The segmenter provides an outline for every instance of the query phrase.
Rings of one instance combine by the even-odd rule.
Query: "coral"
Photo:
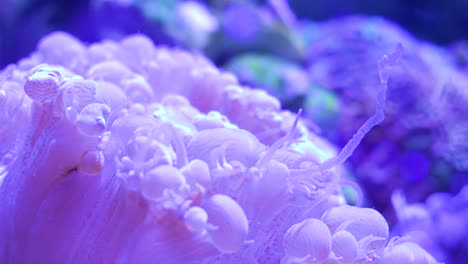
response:
[[[378,74],[374,65],[383,50],[391,50],[398,41],[405,47],[401,63],[392,69],[392,77],[388,85],[387,117],[380,127],[373,131],[374,135],[363,142],[361,149],[353,157],[355,161],[353,165],[356,176],[370,189],[385,188],[387,195],[368,193],[381,211],[385,211],[379,197],[387,201],[394,187],[409,190],[406,194],[415,200],[421,200],[427,197],[431,192],[451,190],[458,193],[459,188],[452,188],[437,175],[434,163],[445,163],[450,169],[442,177],[451,177],[451,174],[464,173],[466,169],[464,165],[466,154],[466,146],[461,138],[466,126],[462,116],[466,114],[466,94],[463,88],[468,80],[450,59],[448,50],[416,38],[397,25],[383,18],[358,16],[354,15],[322,22],[316,25],[316,35],[320,36],[319,40],[310,41],[308,54],[310,79],[317,87],[324,87],[336,94],[338,113],[329,113],[330,117],[338,120],[335,125],[323,131],[335,137],[332,142],[344,143],[374,107],[371,100],[375,95],[374,80]],[[403,166],[404,160],[417,151],[418,159],[433,166],[424,172]],[[379,174],[371,167],[378,163],[386,163],[386,169]],[[305,113],[320,111],[322,109],[304,105]],[[320,89],[311,88],[308,96],[320,95]],[[394,146],[391,147],[379,145],[383,138]],[[416,192],[413,185],[416,181],[421,183]],[[370,162],[361,163],[362,158]],[[390,148],[398,151],[389,151]],[[407,177],[412,174],[416,176]]]
[[[46,263],[288,263],[362,263],[379,261],[390,263],[395,259],[405,259],[403,263],[436,262],[428,253],[415,244],[389,238],[388,224],[376,210],[348,206],[343,193],[343,168],[337,166],[348,157],[368,130],[380,120],[372,117],[362,130],[337,157],[334,147],[308,130],[301,119],[301,110],[296,114],[282,110],[279,101],[263,91],[241,86],[233,75],[219,70],[206,58],[183,51],[155,46],[145,35],[130,36],[119,42],[107,41],[87,46],[64,32],[55,32],[41,40],[37,51],[27,58],[3,70],[1,88],[2,107],[18,109],[3,113],[19,118],[1,117],[7,129],[1,131],[1,138],[13,143],[2,150],[2,184],[0,188],[0,262],[5,263],[29,263],[39,261]],[[385,93],[388,71],[394,55],[382,59],[381,92]],[[379,97],[378,115],[385,97]]]
[[[395,191],[392,196],[392,202],[398,218],[398,222],[393,230],[394,234],[400,236],[406,236],[408,241],[419,244],[423,248],[446,263],[462,263],[468,251],[467,243],[468,225],[465,219],[468,215],[468,186],[465,184],[458,194],[453,195],[449,193],[434,193],[429,196],[424,203],[408,203],[404,194],[400,191]],[[448,255],[446,252],[452,252]]]

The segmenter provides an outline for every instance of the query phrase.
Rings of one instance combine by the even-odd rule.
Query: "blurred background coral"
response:
[[[34,50],[35,45],[40,38],[46,34],[56,30],[64,30],[87,42],[96,41],[105,37],[116,37],[138,32],[146,34],[158,42],[172,44],[176,43],[170,35],[165,24],[174,17],[176,6],[185,1],[171,0],[72,0],[65,1],[51,0],[2,0],[0,11],[0,67],[16,61]],[[337,17],[353,14],[358,14],[384,17],[397,23],[419,38],[444,45],[468,38],[466,30],[468,19],[465,14],[468,9],[468,1],[460,0],[445,2],[433,0],[427,1],[413,1],[395,0],[391,1],[353,0],[348,1],[340,0],[316,0],[312,1],[293,0],[289,2],[292,12],[300,19],[306,19],[318,22]],[[218,16],[220,12],[227,12],[227,17],[244,14],[246,16],[256,12],[248,8],[237,10],[226,7],[236,5],[247,6],[266,6],[268,1],[243,0],[213,0],[197,2],[208,5],[211,13]],[[243,28],[243,34],[248,35],[250,31],[254,31],[254,21],[236,19],[236,25],[243,23],[248,24],[248,29]],[[251,20],[260,18],[251,16]]]

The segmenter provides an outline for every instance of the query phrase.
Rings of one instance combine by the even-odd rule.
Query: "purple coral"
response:
[[[354,140],[336,162],[331,158],[337,153],[332,146],[307,130],[298,115],[282,110],[278,100],[262,91],[240,86],[234,76],[219,70],[203,57],[177,50],[154,46],[150,40],[140,35],[127,37],[120,42],[107,41],[87,46],[65,33],[58,32],[45,37],[34,54],[1,72],[1,104],[21,121],[17,127],[8,116],[2,118],[8,129],[1,130],[1,139],[13,143],[2,150],[2,183],[0,191],[0,259],[2,263],[29,263],[39,260],[45,263],[100,263],[104,262],[129,263],[364,263],[377,260],[388,264],[395,258],[404,259],[405,263],[436,262],[417,245],[388,241],[388,226],[382,216],[374,210],[348,206],[341,190],[342,169],[335,166],[343,161],[357,145]],[[328,161],[324,167],[316,166]]]
[[[393,192],[392,201],[398,218],[398,222],[393,231],[394,235],[406,236],[409,241],[417,243],[436,257],[448,263],[461,263],[465,261],[465,257],[468,252],[468,224],[466,220],[468,213],[468,185],[465,184],[459,193],[455,195],[447,193],[435,193],[429,196],[425,203],[408,203],[405,197],[401,191]],[[446,252],[452,252],[448,255]]]

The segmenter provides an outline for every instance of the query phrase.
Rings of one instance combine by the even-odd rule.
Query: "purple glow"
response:
[[[402,155],[400,162],[400,176],[407,181],[413,183],[419,182],[429,176],[430,164],[429,160],[425,156],[423,153],[415,151],[411,151]]]
[[[383,118],[382,110],[389,71],[399,53],[384,56],[380,63],[381,83],[376,114],[369,119],[338,155],[334,147],[308,130],[298,114],[282,111],[279,101],[264,91],[241,86],[233,75],[219,70],[206,58],[180,50],[157,47],[143,35],[132,35],[119,42],[105,41],[88,46],[66,33],[56,32],[43,38],[34,54],[1,72],[1,104],[4,109],[16,111],[2,112],[3,129],[0,139],[12,144],[2,145],[1,176],[3,180],[0,190],[0,262],[5,263],[31,263],[39,260],[45,263],[75,262],[80,263],[315,263],[393,263],[399,259],[409,260],[403,263],[438,263],[417,244],[389,236],[389,227],[382,215],[373,209],[348,206],[341,190],[343,186],[357,187],[344,179],[344,168],[338,166],[347,159],[364,135]]]

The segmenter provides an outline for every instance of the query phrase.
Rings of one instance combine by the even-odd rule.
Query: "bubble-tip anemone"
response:
[[[333,210],[346,210],[344,197],[341,192],[341,170],[335,166],[344,161],[330,162],[323,168],[316,165],[330,160],[337,153],[332,146],[309,131],[296,114],[281,110],[278,100],[261,91],[238,85],[235,77],[218,69],[204,57],[177,50],[154,46],[151,40],[141,35],[129,36],[120,42],[106,41],[87,46],[68,34],[60,32],[45,37],[40,43],[38,50],[19,64],[8,67],[0,75],[0,97],[2,126],[0,140],[10,143],[1,145],[0,175],[3,179],[0,191],[0,259],[2,263],[26,263],[40,261],[46,263],[129,263],[278,263],[282,261],[295,261],[307,256],[303,261],[325,261],[340,263],[355,258],[364,261],[378,258],[381,238],[387,239],[384,222],[379,216],[372,226],[360,223],[369,214],[349,208],[350,215],[335,214]],[[350,241],[350,253],[343,250],[343,241]],[[314,246],[299,254],[297,249],[309,244]],[[309,233],[301,234],[300,226],[306,226]],[[319,241],[313,236],[316,231],[323,235]],[[394,251],[387,251],[386,259],[392,257]]]

